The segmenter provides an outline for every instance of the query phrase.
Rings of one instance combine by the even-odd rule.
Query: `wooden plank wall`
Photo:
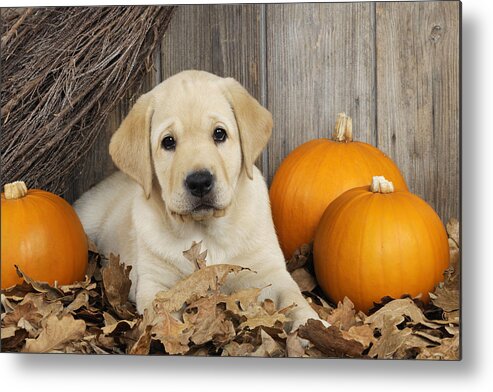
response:
[[[352,117],[355,139],[373,144],[393,158],[401,169],[412,191],[421,196],[435,208],[444,221],[460,213],[459,138],[459,41],[460,3],[453,1],[432,2],[328,3],[214,5],[192,5],[179,7],[161,44],[161,51],[156,57],[155,70],[147,80],[143,91],[184,69],[201,69],[223,76],[232,76],[242,83],[273,114],[275,125],[272,138],[258,163],[269,183],[285,155],[305,141],[330,135],[337,112],[345,111]],[[85,190],[114,170],[107,153],[107,142],[132,103],[130,97],[138,96],[141,92],[135,92],[117,109],[108,124],[108,129],[85,162],[81,163],[74,174],[74,186],[66,195],[72,201]]]

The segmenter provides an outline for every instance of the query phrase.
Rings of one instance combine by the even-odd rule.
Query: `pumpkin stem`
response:
[[[9,200],[14,199],[18,199],[24,197],[27,193],[27,188],[26,184],[22,181],[14,181],[16,182],[9,183],[4,186],[4,193],[5,199]]]
[[[374,176],[372,179],[372,183],[370,187],[370,191],[374,193],[380,193],[384,194],[389,193],[393,193],[394,191],[394,187],[392,182],[385,179],[385,177],[381,176]]]
[[[344,113],[339,113],[337,118],[335,127],[333,135],[333,140],[341,142],[352,142],[352,119]]]

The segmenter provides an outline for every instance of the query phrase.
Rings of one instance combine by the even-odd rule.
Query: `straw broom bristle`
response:
[[[61,195],[68,185],[73,167],[91,147],[97,136],[104,128],[106,118],[127,91],[137,89],[145,74],[151,70],[153,55],[168,25],[175,7],[144,6],[127,6],[123,7],[92,7],[30,8],[19,11],[8,9],[2,9],[1,63],[2,67],[1,118],[2,134],[1,138],[2,184],[21,179],[31,188],[42,188]]]

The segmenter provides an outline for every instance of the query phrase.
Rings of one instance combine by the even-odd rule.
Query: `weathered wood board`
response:
[[[355,130],[355,139],[371,143],[375,141],[374,132],[375,125],[374,78],[374,32],[373,5],[369,3],[340,3],[330,4],[316,3],[300,4],[276,4],[267,6],[267,97],[268,107],[273,113],[275,127],[268,149],[268,171],[266,175],[269,182],[283,158],[296,147],[306,141],[321,137],[331,137],[337,114],[343,111],[353,117],[353,126]]]
[[[376,3],[377,131],[377,146],[393,158],[403,173],[411,190],[432,205],[444,221],[459,214],[460,181],[459,172],[459,98],[459,44],[460,2],[438,2]]]

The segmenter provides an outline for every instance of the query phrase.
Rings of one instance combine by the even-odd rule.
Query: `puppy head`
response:
[[[149,198],[154,180],[160,184],[162,198],[169,212],[174,215],[200,220],[223,216],[227,208],[232,202],[237,182],[243,171],[252,180],[254,162],[267,143],[272,129],[272,116],[233,78],[221,78],[203,71],[184,71],[170,78],[139,98],[112,138],[110,144],[110,154],[117,167],[139,183]]]

